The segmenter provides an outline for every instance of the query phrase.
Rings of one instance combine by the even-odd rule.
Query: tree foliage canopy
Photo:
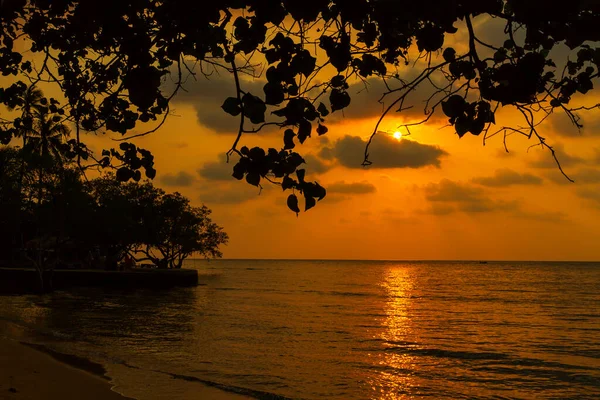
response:
[[[48,99],[49,117],[74,123],[77,139],[71,143],[71,156],[80,158],[89,154],[80,141],[80,131],[114,131],[125,135],[141,123],[156,121],[156,130],[168,115],[170,102],[197,65],[202,72],[218,68],[230,72],[236,85],[236,95],[223,99],[222,110],[239,119],[239,132],[228,154],[238,153],[240,160],[233,168],[233,177],[257,186],[268,179],[293,192],[286,201],[290,209],[299,212],[297,191],[304,196],[304,210],[313,207],[327,192],[317,183],[304,181],[303,157],[293,150],[314,135],[327,134],[326,119],[329,114],[341,112],[352,102],[348,81],[376,76],[395,85],[383,95],[388,100],[384,113],[406,110],[407,95],[440,74],[444,80],[424,106],[424,121],[440,110],[461,138],[465,134],[490,136],[518,132],[535,139],[555,154],[538,131],[538,124],[554,111],[566,112],[575,125],[580,125],[576,111],[596,105],[571,107],[573,96],[588,94],[597,80],[600,64],[600,29],[600,2],[588,0],[549,3],[541,0],[423,0],[410,3],[392,0],[226,0],[209,2],[178,0],[109,0],[103,1],[47,0],[3,0],[1,8],[0,72],[17,77],[14,82],[0,89],[0,102],[10,109],[21,110],[23,115],[4,119],[0,138],[5,144],[33,123],[23,108],[26,89],[41,82],[57,82],[64,96],[64,104]],[[103,166],[115,165],[120,180],[141,179],[141,169],[151,179],[156,173],[151,153],[124,142],[119,149],[106,150],[97,161]],[[240,136],[271,124],[281,128],[283,139],[281,149],[238,148]],[[499,43],[489,42],[479,34],[473,20],[489,16],[504,25]],[[523,128],[505,126],[495,119],[498,108],[513,107],[523,116]],[[264,68],[262,93],[251,93],[244,88],[243,73],[258,77],[261,64]],[[410,79],[403,75],[402,65],[418,61],[422,65]],[[553,51],[564,44],[576,53],[572,60]],[[168,74],[176,81],[175,89],[168,92],[163,84]],[[447,44],[464,37],[464,47]],[[363,165],[371,164],[367,145]],[[17,45],[20,39],[27,43],[27,53]]]
[[[181,268],[184,260],[193,254],[211,258],[222,257],[218,247],[228,242],[228,235],[210,219],[210,211],[206,206],[195,207],[179,193],[167,193],[148,182],[120,182],[112,174],[86,181],[82,180],[80,170],[72,163],[61,164],[57,158],[52,168],[44,161],[45,170],[39,170],[40,158],[30,158],[31,151],[4,146],[0,151],[0,223],[3,228],[0,233],[0,261],[12,256],[17,263],[24,256],[30,263],[36,259],[26,252],[49,254],[53,257],[34,266],[40,270],[74,264],[87,267],[116,268],[118,262],[127,254],[141,254],[138,261],[147,260],[160,267],[169,268]]]

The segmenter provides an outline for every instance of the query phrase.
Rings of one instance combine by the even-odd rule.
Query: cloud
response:
[[[572,138],[577,138],[595,136],[600,135],[600,118],[595,114],[590,113],[578,114],[579,122],[584,127],[579,130],[572,122],[568,115],[562,111],[557,113],[553,113],[549,120],[553,131],[560,136]]]
[[[194,182],[194,176],[184,171],[181,171],[176,174],[165,174],[164,176],[160,177],[160,181],[163,185],[168,186],[173,186],[184,187],[191,186]]]
[[[350,82],[347,91],[351,97],[351,104],[341,112],[335,112],[327,119],[332,122],[344,119],[359,119],[380,117],[387,107],[400,96],[398,90],[407,83],[416,78],[420,68],[404,68],[400,73],[400,79],[391,78],[384,81],[378,77],[372,77],[365,80],[358,80]],[[425,110],[426,100],[438,91],[429,81],[424,81],[408,94],[405,103],[406,107],[400,113],[396,112],[398,107],[392,109],[388,116],[400,117],[413,120],[426,118]],[[439,108],[429,121],[440,118],[446,120],[446,117]],[[439,101],[443,95],[439,95],[434,98]],[[431,79],[437,79],[442,77],[435,75]],[[389,93],[385,97],[381,97],[386,93]],[[441,85],[441,81],[436,83]]]
[[[483,189],[445,179],[436,184],[432,183],[424,187],[425,196],[427,200],[433,203],[431,212],[438,215],[443,214],[449,214],[455,212],[462,212],[473,213],[488,212],[498,210],[506,210],[513,206],[512,204],[493,200],[488,197]]]
[[[258,188],[251,186],[245,182],[234,182],[229,185],[213,186],[203,190],[200,194],[199,198],[202,202],[210,207],[217,205],[225,205],[238,204],[261,198],[261,192]]]
[[[174,103],[184,103],[192,105],[195,110],[198,123],[218,133],[232,134],[237,132],[239,127],[239,117],[234,117],[224,112],[221,106],[226,98],[236,96],[235,83],[233,77],[229,75],[219,75],[215,73],[208,77],[206,77],[200,73],[196,73],[197,79],[188,78],[184,85],[184,90],[180,90],[174,99]],[[247,80],[243,79],[241,85],[243,90],[264,98],[263,87],[266,81],[258,80]],[[165,91],[169,91],[173,89],[174,83],[168,83]],[[246,128],[253,128],[248,120]]]
[[[432,183],[424,187],[425,197],[431,203],[431,207],[424,212],[435,215],[447,215],[459,212],[470,213],[502,212],[516,218],[526,219],[552,223],[559,223],[568,222],[567,214],[560,212],[540,210],[536,205],[536,210],[532,211],[525,208],[523,202],[515,200],[509,201],[495,200],[489,197],[483,188],[473,186],[444,179],[437,184]]]
[[[299,168],[305,168],[310,173],[320,174],[324,173],[328,171],[332,168],[332,165],[328,163],[324,163],[320,158],[312,154],[308,154],[303,156],[305,163]]]
[[[214,162],[208,162],[198,169],[197,172],[201,177],[208,180],[219,181],[229,181],[233,180],[232,175],[233,171],[233,167],[238,161],[237,156],[231,156],[228,164],[227,161],[227,157],[224,153],[219,155],[219,160]]]
[[[521,173],[508,169],[500,169],[495,171],[494,175],[489,177],[479,177],[472,180],[473,182],[484,186],[493,187],[506,187],[514,185],[538,185],[542,183],[542,179],[534,175],[527,173]]]
[[[569,154],[560,143],[553,146],[558,160],[563,169],[587,163],[586,160],[580,157]],[[538,152],[539,156],[534,160],[529,162],[529,165],[536,168],[545,169],[557,169],[558,167],[549,149],[544,149]]]
[[[576,191],[578,197],[579,197],[585,200],[596,208],[600,209],[600,190],[596,189],[583,188]]]
[[[568,215],[563,212],[553,211],[534,211],[524,210],[520,208],[516,208],[510,213],[515,217],[542,222],[559,223],[565,223],[570,222]]]
[[[600,183],[600,170],[591,168],[583,168],[578,170],[573,173],[569,173],[569,177],[574,180],[576,184],[593,184]],[[569,185],[574,184],[568,180],[558,171],[552,171],[552,173],[547,174],[548,179],[549,179],[555,183],[563,185]]]
[[[422,144],[413,140],[403,139],[399,141],[385,134],[378,134],[374,138],[369,148],[369,160],[373,163],[368,168],[419,168],[427,166],[440,167],[441,162],[440,158],[448,153],[437,146]],[[348,168],[362,168],[362,163],[367,142],[358,137],[347,135],[333,143],[333,147],[326,147],[318,154],[324,159],[336,159],[342,165]]]
[[[366,182],[361,182],[347,183],[342,181],[327,185],[326,186],[328,193],[356,194],[367,194],[376,192],[376,188],[373,184]]]
[[[235,96],[236,92],[234,78],[228,74],[219,75],[216,71],[206,78],[197,68],[195,77],[190,77],[185,81],[184,90],[180,90],[174,99],[174,103],[184,103],[192,105],[195,110],[198,122],[218,133],[226,133],[231,134],[237,132],[239,119],[227,114],[220,108],[226,98]],[[403,86],[403,82],[398,79],[388,79],[385,84],[382,79],[373,77],[368,79],[351,82],[347,91],[351,97],[351,104],[342,111],[334,112],[327,117],[327,122],[334,123],[344,119],[358,119],[379,117],[387,106],[398,97],[393,91]],[[430,82],[425,81],[411,91],[405,103],[412,106],[395,115],[411,119],[422,119],[426,117],[424,113],[425,102],[437,90]],[[244,91],[264,98],[263,88],[266,83],[265,79],[246,79],[242,76],[241,86]],[[404,82],[409,82],[417,76],[418,68],[407,68],[402,71],[401,77]],[[172,80],[165,82],[164,91],[168,93],[172,92],[175,87],[176,73],[172,73]],[[432,118],[446,118],[440,110]],[[391,92],[380,104],[379,100],[385,92]],[[267,111],[269,121],[278,118]],[[326,98],[323,103],[330,107],[329,102]],[[267,131],[273,131],[273,127],[266,127]],[[310,95],[320,93],[316,91]]]

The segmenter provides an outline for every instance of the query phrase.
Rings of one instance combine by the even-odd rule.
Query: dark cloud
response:
[[[493,200],[486,195],[485,191],[481,188],[459,183],[445,179],[436,184],[430,184],[424,187],[425,196],[428,201],[432,203],[431,213],[438,215],[449,214],[455,212],[477,213],[511,209],[515,204]]]
[[[196,79],[188,78],[184,86],[185,90],[180,90],[174,99],[174,102],[191,104],[195,109],[198,122],[202,125],[211,129],[218,133],[232,134],[237,132],[239,127],[239,118],[225,113],[221,107],[226,98],[236,96],[235,84],[233,77],[229,75],[219,75],[215,73],[208,77],[198,73]],[[262,97],[265,82],[260,80],[242,80],[241,85],[243,90]],[[246,128],[253,128],[248,120]]]
[[[180,90],[174,99],[174,103],[185,103],[190,104],[194,107],[199,123],[219,133],[236,133],[238,128],[239,119],[226,114],[220,107],[227,97],[236,96],[234,78],[228,74],[219,75],[215,72],[207,77],[196,70],[196,80],[191,77],[185,80],[184,90]],[[392,93],[384,98],[381,103],[379,101],[384,93],[400,88],[404,83],[398,79],[387,79],[387,85],[379,78],[370,78],[363,81],[358,80],[351,83],[348,92],[351,97],[351,105],[342,111],[334,112],[327,117],[327,122],[338,122],[343,119],[354,119],[379,117],[388,105],[396,99],[396,94]],[[395,115],[412,119],[427,117],[424,113],[425,101],[437,90],[430,82],[425,81],[409,94],[405,103],[412,106]],[[241,85],[243,90],[264,98],[263,88],[266,82],[262,79],[242,79]],[[406,83],[416,77],[417,68],[406,68],[399,77]],[[168,81],[164,86],[165,92],[171,92],[175,86],[174,82]],[[435,117],[445,118],[441,111],[436,113]],[[274,120],[275,116],[269,114],[269,121]],[[326,98],[323,102],[329,107],[329,102]],[[265,129],[273,131],[274,127]]]
[[[194,176],[184,171],[181,171],[176,174],[166,174],[159,179],[162,184],[166,186],[170,186],[183,187],[191,186],[194,182]]]
[[[479,177],[472,180],[473,182],[484,186],[493,187],[505,187],[515,185],[538,185],[542,183],[542,179],[534,175],[527,173],[521,173],[508,169],[500,169],[495,171],[494,175],[489,177]]]
[[[218,161],[205,163],[202,167],[197,170],[198,174],[203,178],[208,180],[221,181],[228,181],[233,180],[232,175],[233,171],[233,167],[238,161],[238,156],[231,156],[228,164],[227,160],[227,156],[225,154],[221,154]]]
[[[361,182],[347,183],[343,181],[327,185],[326,186],[328,193],[356,194],[362,194],[375,193],[377,188],[372,184],[367,182]]]
[[[581,198],[585,200],[589,203],[596,208],[600,209],[600,188],[596,187],[595,189],[583,188],[576,191],[577,195]]]
[[[593,184],[600,183],[600,169],[587,168],[583,168],[573,172],[574,173],[569,172],[569,177],[574,180],[576,184]],[[558,171],[553,171],[547,174],[548,179],[549,179],[555,183],[563,185],[569,185],[574,184]]]
[[[441,162],[440,158],[448,153],[439,147],[420,143],[415,141],[404,139],[399,141],[385,134],[377,134],[374,138],[369,149],[369,160],[373,163],[368,168],[419,168],[427,166],[440,167]],[[350,168],[362,168],[362,164],[367,143],[359,137],[347,135],[342,138],[337,140],[332,147],[325,148],[320,152],[320,156],[325,159],[337,159],[341,165]]]
[[[324,173],[328,171],[332,168],[331,164],[323,162],[320,158],[312,154],[308,154],[303,157],[306,163],[301,166],[301,168],[305,168],[309,173],[320,174]]]
[[[347,90],[351,97],[351,104],[341,112],[335,112],[328,119],[333,122],[343,119],[355,119],[380,117],[387,107],[400,96],[398,90],[417,76],[419,68],[407,68],[400,72],[400,79],[387,79],[385,83],[381,78],[375,77],[364,80],[358,80],[350,84]],[[402,117],[409,119],[426,119],[425,108],[427,99],[433,95],[437,90],[430,82],[424,81],[413,90],[406,98],[403,111],[397,112],[398,107],[393,108],[387,116]],[[447,119],[441,111],[437,110],[432,119]],[[440,100],[443,95],[439,95],[435,99]],[[384,93],[390,93],[383,98]]]
[[[523,203],[515,200],[511,201],[494,200],[487,194],[483,188],[473,186],[444,179],[436,184],[432,183],[424,187],[425,195],[426,199],[431,203],[431,207],[424,212],[435,215],[449,215],[457,212],[472,213],[502,212],[516,218],[534,220],[545,222],[562,223],[568,221],[567,215],[561,212],[548,211],[537,209],[533,211],[523,208]]]
[[[240,204],[252,200],[256,200],[261,198],[261,192],[259,189],[244,182],[238,182],[234,181],[232,184],[226,185],[216,185],[205,189],[201,192],[199,197],[202,202],[208,206]]]
[[[562,212],[550,211],[533,211],[517,208],[511,211],[511,215],[518,218],[536,221],[542,222],[559,223],[565,223],[570,222],[568,215]]]
[[[568,154],[562,144],[554,144],[553,146],[557,158],[563,169],[566,168],[572,167],[586,163],[586,160],[580,157]],[[544,148],[540,150],[539,149],[537,158],[529,163],[529,165],[536,168],[545,169],[558,168],[558,167],[549,149]]]
[[[600,135],[600,117],[594,114],[588,112],[578,115],[580,118],[579,123],[584,126],[580,130],[574,125],[567,114],[563,112],[556,112],[549,119],[553,131],[558,135],[566,137],[575,138],[587,137]]]

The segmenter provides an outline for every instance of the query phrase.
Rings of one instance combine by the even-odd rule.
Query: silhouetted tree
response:
[[[116,268],[117,263],[127,254],[142,253],[143,257],[138,257],[138,261],[149,260],[157,266],[165,268],[180,268],[186,258],[195,253],[208,258],[217,258],[222,256],[218,246],[227,243],[228,237],[219,226],[209,219],[210,211],[207,207],[191,207],[189,200],[178,193],[169,194],[149,182],[137,183],[123,183],[109,175],[91,180],[88,184],[90,196],[94,199],[95,207],[90,225],[94,227],[93,232],[88,233],[88,242],[90,246],[99,246],[109,268]]]
[[[410,3],[390,0],[225,0],[213,2],[175,0],[149,1],[4,0],[1,7],[2,42],[0,68],[4,75],[15,75],[17,81],[2,88],[0,100],[7,107],[22,109],[26,82],[58,82],[66,101],[62,108],[55,104],[50,113],[65,114],[75,124],[78,147],[80,131],[109,130],[125,135],[138,124],[156,120],[156,126],[147,132],[124,136],[123,140],[156,131],[169,113],[169,102],[193,72],[192,64],[197,63],[204,74],[219,69],[230,73],[237,89],[234,95],[223,100],[223,110],[239,119],[239,132],[228,154],[237,153],[240,159],[233,169],[233,177],[257,186],[268,179],[293,192],[286,201],[290,209],[299,213],[297,191],[304,196],[304,209],[309,209],[327,194],[317,183],[304,181],[303,158],[292,149],[315,134],[326,134],[325,118],[331,113],[339,112],[350,104],[349,81],[377,76],[390,88],[383,96],[387,101],[383,114],[410,108],[408,96],[419,87],[431,82],[435,90],[424,105],[424,122],[441,109],[460,138],[468,133],[488,137],[518,133],[534,139],[555,154],[538,130],[539,123],[554,112],[564,112],[576,126],[582,127],[576,112],[590,107],[572,107],[572,98],[589,93],[598,77],[600,50],[595,45],[600,39],[600,2],[577,0],[549,4],[541,0],[423,0]],[[148,152],[126,143],[118,150],[105,151],[98,162],[102,167],[118,161],[118,179],[141,179],[140,169],[144,169],[148,178],[154,178],[153,159]],[[281,149],[239,148],[240,137],[247,132],[256,132],[268,124],[282,128],[283,144]],[[473,20],[489,16],[503,25],[499,40],[488,39]],[[496,111],[504,107],[514,108],[524,119],[518,126],[506,126],[496,121]],[[257,78],[265,69],[263,93],[250,93],[240,76],[245,73]],[[6,144],[26,121],[18,117],[5,121],[0,138]],[[570,60],[554,50],[561,44],[576,52]],[[399,66],[415,62],[415,72],[405,77]],[[30,45],[29,52],[19,52],[14,45],[17,38]],[[447,46],[448,37],[463,38],[465,46]],[[173,91],[161,84],[169,74],[175,82]],[[362,164],[370,165],[368,143]],[[376,135],[381,119],[372,130]],[[36,69],[31,61],[38,57]]]

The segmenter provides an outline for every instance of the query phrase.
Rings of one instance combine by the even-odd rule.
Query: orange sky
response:
[[[404,114],[391,113],[380,127],[390,135],[378,135],[371,159],[374,164],[368,168],[361,167],[360,141],[369,137],[382,108],[375,103],[383,88],[373,80],[368,93],[359,83],[351,86],[352,106],[328,121],[329,133],[321,138],[314,136],[295,149],[308,157],[307,179],[316,180],[329,190],[326,198],[313,209],[297,216],[286,207],[287,192],[268,184],[259,196],[258,189],[229,177],[233,164],[225,165],[224,154],[234,141],[237,119],[227,115],[219,108],[226,97],[234,95],[231,77],[223,75],[208,81],[202,78],[188,86],[188,92],[177,98],[173,107],[174,113],[161,130],[150,136],[133,140],[136,144],[154,152],[158,174],[154,183],[169,191],[179,191],[198,204],[204,203],[213,210],[213,218],[230,236],[230,243],[223,248],[224,258],[407,259],[562,260],[600,260],[600,112],[583,113],[586,129],[580,134],[561,117],[553,118],[542,126],[541,132],[556,149],[565,170],[577,183],[569,183],[552,163],[548,152],[537,147],[527,150],[535,141],[512,135],[508,141],[509,153],[505,153],[501,136],[491,139],[484,147],[481,138],[469,134],[461,139],[449,128],[442,128],[446,121],[443,116],[413,131],[411,135],[398,140],[392,137],[400,124],[417,116],[417,109]],[[269,132],[244,136],[240,145],[282,148],[282,132]],[[96,150],[114,146],[106,136],[90,137],[87,143]],[[510,113],[503,110],[496,117],[500,125],[517,124]],[[245,82],[247,88],[262,88],[262,82]]]

